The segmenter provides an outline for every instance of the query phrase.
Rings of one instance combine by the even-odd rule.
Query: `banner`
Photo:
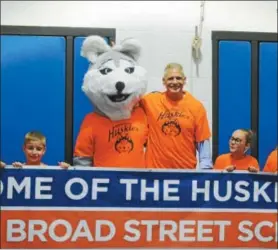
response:
[[[278,236],[277,210],[278,202],[278,175],[263,174],[206,172],[163,170],[124,170],[89,168],[75,168],[64,170],[50,167],[42,169],[5,169],[0,171],[1,239],[1,249],[100,249],[118,248],[123,249],[142,248],[179,249],[194,248],[277,248]]]

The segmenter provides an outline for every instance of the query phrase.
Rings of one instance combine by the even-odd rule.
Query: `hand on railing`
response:
[[[20,162],[16,162],[12,163],[12,167],[13,166],[17,168],[22,168],[24,164]]]
[[[71,165],[65,162],[58,162],[58,164],[61,168],[66,169],[68,169]]]
[[[228,172],[234,172],[232,171],[236,170],[236,166],[232,165],[228,166],[224,169]]]
[[[249,172],[256,173],[258,172],[258,169],[257,168],[253,166],[249,166],[248,169]]]

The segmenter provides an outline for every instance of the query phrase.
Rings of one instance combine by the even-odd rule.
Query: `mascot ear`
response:
[[[91,63],[95,63],[96,60],[99,55],[108,51],[112,49],[111,48],[102,37],[98,36],[88,36],[84,41],[82,45],[81,52],[81,56],[82,56],[88,59]]]
[[[140,55],[141,51],[141,45],[138,40],[137,40],[134,38],[128,38],[124,40],[123,40],[120,45],[116,45],[113,49],[117,50],[126,55],[132,58],[136,61],[137,61]]]

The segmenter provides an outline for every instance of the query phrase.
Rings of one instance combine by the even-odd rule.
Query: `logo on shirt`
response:
[[[124,135],[126,136],[122,136],[117,139],[114,146],[115,150],[119,153],[130,153],[133,149],[134,148],[134,144],[131,138],[128,137],[128,135]]]
[[[181,132],[181,128],[178,122],[178,120],[169,120],[164,123],[163,123],[162,127],[162,131],[165,135],[174,137],[178,136]]]
[[[170,120],[170,119],[179,118],[179,117],[182,118],[187,118],[188,120],[188,116],[185,116],[187,115],[183,113],[185,112],[179,111],[164,111],[166,112],[161,112],[158,117],[157,120],[157,121],[165,119]]]
[[[123,124],[118,124],[112,127],[113,128],[109,130],[108,138],[108,142],[109,142],[115,137],[122,137],[126,135],[130,132],[137,131],[138,133],[139,129],[139,128],[134,126],[133,127],[131,123],[121,123]]]
[[[108,138],[108,142],[114,143],[114,148],[117,152],[121,154],[124,153],[130,153],[134,148],[134,143],[130,136],[131,131],[132,132],[138,132],[139,128],[130,123],[123,123],[113,126],[109,131]]]

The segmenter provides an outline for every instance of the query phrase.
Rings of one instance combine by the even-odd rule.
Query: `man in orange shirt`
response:
[[[278,155],[277,154],[278,150],[278,146],[276,149],[272,151],[268,157],[265,165],[263,171],[266,172],[276,173],[277,175],[278,171],[278,166],[277,159]]]
[[[229,172],[236,170],[246,170],[250,172],[259,172],[259,165],[257,159],[250,155],[246,154],[252,144],[253,140],[253,131],[244,129],[239,129],[234,131],[229,141],[230,153],[223,154],[217,157],[214,165],[214,169],[219,170],[225,170]]]
[[[166,88],[166,92],[155,92],[144,96],[141,102],[141,104],[145,111],[148,119],[149,127],[149,134],[146,153],[146,160],[147,168],[166,168],[189,169],[195,169],[197,164],[196,149],[199,153],[200,168],[205,169],[212,168],[212,163],[210,153],[210,144],[209,140],[211,136],[206,111],[202,103],[195,98],[189,93],[183,90],[186,78],[181,65],[176,63],[171,63],[166,66],[163,79],[163,83]]]

